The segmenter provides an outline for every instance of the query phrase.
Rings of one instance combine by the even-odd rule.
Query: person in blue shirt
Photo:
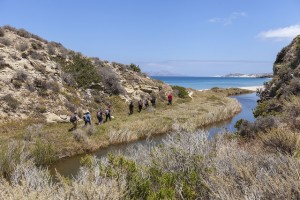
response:
[[[89,111],[88,111],[84,114],[83,118],[85,123],[85,127],[87,124],[91,125],[91,116]]]

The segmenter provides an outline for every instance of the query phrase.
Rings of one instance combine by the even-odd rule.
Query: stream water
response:
[[[251,122],[255,120],[252,113],[254,108],[256,107],[258,98],[254,92],[250,94],[245,94],[237,96],[232,96],[232,98],[236,98],[242,106],[242,111],[231,119],[217,123],[215,123],[207,127],[203,128],[203,130],[208,131],[211,138],[216,134],[221,133],[227,130],[234,133],[235,129],[234,126],[237,120],[242,119],[246,119]],[[118,153],[120,152],[124,154],[130,149],[134,148],[138,145],[150,145],[152,146],[160,144],[168,135],[161,135],[142,140],[136,141],[129,143],[111,146],[106,148],[99,149],[99,150],[91,153],[99,158],[105,156],[109,153]],[[50,166],[50,170],[52,174],[55,174],[55,169],[62,175],[67,177],[71,177],[76,175],[80,167],[80,159],[85,155],[79,155],[71,157],[62,159]]]

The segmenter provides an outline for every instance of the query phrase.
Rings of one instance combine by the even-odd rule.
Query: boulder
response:
[[[69,122],[68,118],[70,118],[66,115],[61,115],[59,116],[53,113],[47,112],[49,113],[45,113],[44,115],[46,119],[46,122],[49,123],[65,123]]]

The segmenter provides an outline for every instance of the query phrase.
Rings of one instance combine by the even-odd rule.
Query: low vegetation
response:
[[[177,86],[172,86],[172,88],[179,98],[188,98],[189,96],[188,97],[188,93],[186,89],[186,88],[179,86],[175,85]]]
[[[93,83],[97,83],[101,81],[98,75],[95,67],[89,59],[82,56],[78,54],[74,54],[73,57],[72,61],[63,66],[63,70],[67,73],[72,74],[72,75],[78,86],[79,87],[87,88],[88,87]]]
[[[299,188],[298,171],[300,165],[299,158],[273,153],[265,148],[263,143],[240,145],[240,138],[228,139],[228,135],[220,136],[212,140],[208,140],[208,135],[202,131],[194,134],[181,133],[171,136],[165,140],[162,145],[149,149],[142,146],[131,150],[128,156],[116,155],[111,155],[100,160],[88,155],[81,160],[81,169],[74,178],[69,179],[57,174],[55,183],[46,169],[37,168],[31,160],[22,160],[27,152],[10,151],[17,154],[7,155],[10,159],[15,160],[15,165],[7,166],[7,171],[10,178],[10,184],[4,179],[0,180],[1,198],[6,199],[28,198],[43,199],[121,199],[195,199],[250,199],[254,197],[261,199],[295,199],[300,193]],[[22,162],[14,159],[20,157]]]
[[[112,114],[115,118],[111,121],[98,126],[88,128],[82,127],[84,122],[79,122],[78,129],[72,133],[67,132],[71,128],[71,124],[46,124],[43,129],[42,139],[51,143],[58,156],[73,155],[87,151],[91,151],[109,145],[133,141],[155,135],[169,133],[175,131],[181,131],[192,132],[201,127],[208,125],[217,121],[221,121],[232,117],[242,109],[236,99],[226,98],[226,95],[209,91],[200,92],[194,91],[193,100],[189,97],[182,100],[176,96],[172,106],[168,106],[166,101],[158,101],[155,109],[150,106],[148,109],[144,110],[140,113],[137,112],[137,102],[135,102],[135,107],[134,114],[129,116],[128,106],[123,100],[116,96],[112,96],[109,101],[112,105]],[[22,138],[26,131],[26,127],[34,122],[23,122],[21,124],[12,122],[12,124],[0,125],[0,128],[5,127],[15,131],[10,135],[1,136],[1,141],[6,141],[10,138]],[[43,81],[38,84],[38,90],[41,95],[48,95],[51,91]],[[71,98],[64,104],[73,112],[78,111],[74,100]],[[41,104],[35,107],[38,114],[46,112],[46,107]],[[90,110],[92,114],[92,123],[97,124],[96,111]],[[104,111],[107,102],[101,102],[100,105]],[[30,147],[36,143],[38,138],[33,138]]]

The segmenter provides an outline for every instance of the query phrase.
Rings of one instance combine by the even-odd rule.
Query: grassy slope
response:
[[[175,99],[173,106],[167,106],[165,102],[158,102],[157,109],[152,109],[144,110],[140,113],[137,112],[137,105],[135,108],[134,115],[128,116],[128,105],[123,103],[118,97],[112,97],[112,114],[114,118],[112,121],[99,126],[94,125],[91,137],[85,132],[89,131],[85,128],[82,128],[84,122],[80,122],[78,126],[82,134],[79,142],[75,140],[72,132],[67,132],[72,124],[45,124],[40,132],[40,136],[34,135],[29,143],[31,147],[35,144],[37,140],[41,140],[45,143],[51,143],[59,157],[68,156],[90,151],[109,145],[137,140],[151,135],[162,134],[176,130],[193,131],[200,127],[219,121],[227,119],[233,116],[241,109],[237,101],[233,99],[224,97],[236,92],[237,91],[206,91],[200,92],[194,91],[193,98],[183,99]],[[13,139],[23,140],[28,131],[27,127],[35,123],[42,123],[37,121],[29,121],[19,122],[20,121],[0,126],[0,140],[2,145]],[[97,120],[93,111],[92,118],[93,125]]]

